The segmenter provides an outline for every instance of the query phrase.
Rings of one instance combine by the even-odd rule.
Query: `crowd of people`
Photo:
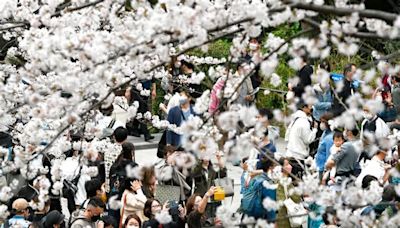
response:
[[[398,147],[389,143],[389,138],[395,134],[400,125],[400,76],[385,74],[380,85],[363,106],[363,114],[354,119],[359,125],[341,127],[337,122],[351,109],[351,97],[356,94],[361,82],[354,79],[357,68],[354,64],[345,65],[342,75],[331,73],[326,83],[313,83],[312,74],[322,70],[331,72],[329,64],[324,62],[312,67],[305,59],[298,73],[299,83],[289,84],[286,99],[288,105],[295,104],[297,109],[292,116],[285,133],[286,151],[278,151],[276,144],[280,133],[270,123],[275,118],[270,109],[258,109],[258,120],[263,126],[263,135],[257,142],[256,149],[238,161],[243,171],[240,181],[241,204],[238,212],[243,222],[237,226],[245,226],[246,216],[265,220],[279,227],[338,227],[344,222],[336,216],[335,208],[316,203],[308,204],[306,195],[297,194],[294,189],[300,185],[305,176],[317,174],[321,185],[340,193],[343,186],[353,183],[360,189],[380,187],[382,191],[379,205],[366,205],[353,211],[366,216],[394,216],[397,211],[399,198],[395,190],[400,179],[390,171],[398,162]],[[111,120],[104,124],[105,136],[115,146],[106,152],[96,154],[93,159],[83,160],[84,148],[74,146],[65,153],[61,174],[64,178],[59,192],[50,192],[44,200],[39,187],[43,185],[40,178],[25,180],[18,169],[8,173],[1,181],[1,186],[7,186],[17,179],[19,187],[13,189],[13,197],[8,200],[10,214],[1,227],[70,227],[74,228],[95,227],[186,227],[225,226],[215,211],[222,203],[221,199],[232,196],[234,183],[228,174],[223,153],[216,151],[213,156],[196,157],[189,149],[182,147],[185,136],[171,129],[165,130],[158,147],[157,158],[147,157],[154,162],[150,165],[137,164],[134,144],[128,141],[128,135],[139,137],[143,134],[145,141],[153,140],[146,122],[142,119],[129,120],[124,113],[135,101],[139,103],[138,112],[144,114],[150,110],[152,100],[157,96],[156,81],[142,81],[142,87],[151,91],[150,96],[145,96],[138,91],[136,86],[131,86],[119,91],[112,106],[99,110]],[[197,115],[193,105],[195,99],[200,97],[203,91],[201,86],[182,83],[172,78],[162,84],[170,98],[159,106],[169,124],[181,126],[192,117]],[[260,69],[243,81],[232,104],[225,102],[221,96],[228,80],[222,77],[216,81],[210,94],[208,113],[217,116],[223,110],[232,105],[249,106],[254,105],[261,82]],[[256,40],[251,40],[249,52],[232,74],[238,77],[248,74],[250,65],[259,62],[260,46]],[[54,174],[52,156],[42,156],[38,162],[49,171],[42,175],[51,181]],[[176,75],[191,75],[194,69],[193,64],[180,60]],[[71,143],[76,145],[84,139],[83,133],[70,131],[67,136]],[[11,151],[14,146],[8,134],[4,133],[3,147],[9,147]],[[304,95],[311,89],[315,101],[311,104]],[[88,167],[96,167],[98,171],[93,176],[87,173]],[[298,216],[292,210],[297,208],[306,214]],[[274,208],[275,202],[283,202],[283,206]],[[278,172],[283,176],[279,181],[274,175]],[[191,163],[191,167],[184,167],[182,163]],[[44,201],[44,205],[32,206]],[[14,158],[10,152],[9,161]],[[56,185],[50,181],[49,185]]]

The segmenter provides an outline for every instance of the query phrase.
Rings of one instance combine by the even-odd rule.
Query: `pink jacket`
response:
[[[224,86],[225,82],[222,78],[219,78],[216,83],[215,83],[211,92],[210,101],[208,112],[211,114],[212,114],[217,111],[218,108],[220,103],[220,98],[218,98],[218,95],[221,90]]]

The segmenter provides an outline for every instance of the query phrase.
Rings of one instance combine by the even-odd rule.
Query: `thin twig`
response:
[[[53,17],[61,16],[61,12],[63,11],[68,12],[72,12],[76,11],[92,6],[94,6],[104,1],[105,0],[96,0],[98,1],[90,2],[86,3],[76,7],[72,8],[63,8],[58,11],[52,15],[50,16]]]

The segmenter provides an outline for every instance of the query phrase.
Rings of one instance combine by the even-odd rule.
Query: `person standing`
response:
[[[244,215],[250,216],[256,219],[263,219],[269,222],[275,222],[276,218],[276,211],[272,208],[267,208],[264,206],[269,206],[269,204],[265,202],[268,199],[272,201],[276,201],[276,188],[269,187],[275,184],[269,176],[268,173],[270,173],[274,167],[273,161],[268,158],[262,158],[260,168],[263,170],[262,174],[258,175],[251,180],[248,187],[248,190],[244,192],[243,197],[241,201],[241,209]],[[273,157],[273,154],[269,153],[267,157]]]
[[[332,156],[332,159],[328,159],[327,163],[326,164],[326,168],[327,170],[331,170],[335,165],[336,167],[336,177],[349,177],[353,175],[354,175],[354,173],[359,156],[359,154],[354,146],[352,142],[347,142],[342,145],[340,153],[338,153]]]
[[[298,111],[293,114],[294,119],[290,124],[286,132],[285,139],[288,142],[287,147],[286,156],[289,160],[291,165],[293,168],[293,174],[301,178],[303,170],[304,161],[310,154],[310,150],[309,145],[315,140],[317,132],[317,125],[312,122],[311,116],[312,110],[311,105],[308,105],[300,101],[297,106],[298,106]]]
[[[337,96],[338,97],[334,96],[333,104],[331,110],[331,111],[334,115],[334,117],[336,117],[342,114],[346,109],[344,105],[349,97],[355,93],[355,89],[353,83],[353,77],[356,71],[357,70],[356,65],[351,63],[352,64],[347,64],[344,68],[343,74],[344,76],[343,82],[343,86],[341,90],[337,92]]]
[[[179,127],[192,116],[196,114],[195,113],[192,106],[190,102],[191,100],[188,94],[184,91],[181,92],[180,102],[179,100],[180,105],[173,108],[169,111],[167,120],[168,120],[170,124],[175,124],[177,128],[178,127]],[[170,145],[176,147],[176,148],[180,147],[182,143],[181,141],[182,136],[175,132],[171,130],[167,130],[166,137],[166,145]]]
[[[387,125],[381,118],[377,116],[376,112],[372,112],[374,111],[369,109],[372,105],[367,106],[367,104],[364,108],[364,110],[363,115],[364,119],[361,125],[361,139],[368,138],[372,143],[375,139],[379,139],[387,137],[390,133],[390,129]]]
[[[151,100],[149,98],[150,97],[141,95],[141,92],[137,90],[138,89],[132,87],[131,91],[126,91],[131,94],[126,96],[130,97],[129,102],[130,100],[129,104],[131,104],[135,101],[139,101],[139,105],[138,112],[143,114],[149,111],[151,111],[150,109],[151,105],[151,101],[155,99],[156,97],[156,85],[153,80],[146,80],[141,82],[143,89],[147,90],[151,90]],[[136,137],[140,137],[142,133],[144,136],[145,141],[149,141],[155,138],[151,135],[146,124],[142,121],[140,121],[136,119],[132,120],[134,121],[128,124],[130,132],[130,134]]]
[[[323,131],[319,144],[315,158],[317,169],[319,173],[319,177],[321,181],[325,168],[326,161],[327,161],[330,154],[330,150],[333,144],[333,132],[330,127],[328,122],[331,118],[332,120],[333,115],[329,113],[327,113],[320,118],[320,129]]]
[[[306,87],[311,85],[312,82],[311,77],[312,73],[313,75],[313,70],[312,66],[308,64],[306,58],[304,57],[302,57],[301,69],[297,72],[297,75],[299,79],[299,83],[295,86],[292,87],[291,85],[288,86],[290,90],[294,92],[295,97],[301,99]]]

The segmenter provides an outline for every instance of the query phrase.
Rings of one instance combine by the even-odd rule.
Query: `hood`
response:
[[[306,113],[301,110],[297,110],[292,116],[293,119],[298,118],[309,118],[306,114]]]

